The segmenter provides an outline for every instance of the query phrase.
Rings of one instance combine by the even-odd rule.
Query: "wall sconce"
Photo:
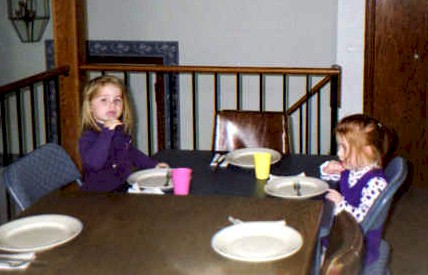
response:
[[[49,4],[49,0],[8,0],[8,14],[9,18],[17,33],[19,37],[22,42],[36,42],[40,41],[50,17]]]

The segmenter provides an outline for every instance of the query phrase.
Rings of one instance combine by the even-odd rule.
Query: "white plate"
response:
[[[173,188],[171,177],[168,182],[168,185],[164,186],[166,182],[167,178],[168,169],[160,168],[154,168],[152,169],[141,170],[133,173],[126,179],[129,184],[139,183],[137,184],[142,188],[159,188],[163,190],[168,190]]]
[[[281,154],[281,153],[275,150],[267,148],[244,148],[242,149],[238,149],[231,152],[226,155],[226,161],[233,165],[238,166],[244,168],[254,168],[254,154],[260,152],[267,152],[271,154],[271,164],[274,164],[281,160],[282,155]]]
[[[232,225],[224,228],[217,232],[212,238],[211,245],[215,252],[227,258],[235,260],[250,262],[265,262],[277,260],[290,256],[297,252],[303,244],[303,239],[300,233],[289,226],[266,222],[243,222],[243,223]]]
[[[281,177],[275,178],[267,183],[265,187],[265,192],[272,196],[284,198],[300,199],[304,199],[320,195],[326,192],[329,187],[327,183],[320,179],[311,177],[301,176],[293,176],[291,177]],[[300,197],[294,187],[294,183],[300,182]]]
[[[15,220],[0,226],[0,250],[15,252],[34,252],[46,250],[58,246],[67,242],[79,235],[83,227],[81,221],[73,217],[64,215],[49,214],[26,217]]]

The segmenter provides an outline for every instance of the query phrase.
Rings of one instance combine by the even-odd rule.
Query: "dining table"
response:
[[[255,170],[250,168],[244,168],[234,165],[226,165],[214,167],[211,165],[215,154],[225,155],[229,152],[218,152],[206,150],[163,150],[155,154],[154,158],[169,165],[173,168],[182,167],[188,167],[192,169],[192,183],[190,189],[190,194],[201,195],[212,195],[250,197],[254,197],[274,199],[278,199],[266,193],[265,188],[268,180],[258,180],[255,176]],[[329,155],[289,154],[282,155],[278,162],[271,165],[271,176],[290,176],[303,175],[315,178],[320,178],[320,167],[323,162],[334,159],[336,157]],[[330,201],[325,199],[323,194],[310,198],[323,201],[323,212],[320,230],[320,237],[326,237],[329,233],[333,221],[333,214],[334,204]],[[331,181],[326,181],[331,189],[338,189],[337,182]]]
[[[189,167],[193,170],[190,194],[186,196],[176,196],[169,192],[164,195],[150,194],[70,192],[65,190],[57,190],[44,197],[20,214],[19,218],[50,214],[66,215],[79,219],[83,225],[81,233],[75,238],[65,243],[37,253],[36,261],[25,270],[25,274],[309,274],[313,272],[314,255],[319,239],[319,232],[326,215],[326,204],[322,197],[311,199],[285,199],[267,196],[264,192],[265,181],[255,180],[254,171],[232,166],[213,169],[210,165],[213,155],[212,151],[176,150],[164,150],[153,156],[157,160],[166,162],[172,167]],[[212,241],[215,234],[231,225],[229,216],[246,222],[283,220],[287,225],[300,233],[303,241],[302,246],[292,254],[277,260],[258,262],[235,260],[216,253],[213,247]],[[277,175],[293,175],[303,172],[309,176],[319,176],[319,165],[331,156],[287,155],[271,167],[271,173]]]
[[[266,198],[264,197],[270,197],[264,191],[267,180],[256,180],[254,169],[244,168],[238,166],[230,165],[223,167],[220,166],[216,169],[210,166],[213,157],[217,152],[206,150],[161,150],[153,157],[159,161],[165,162],[173,168],[182,167],[188,167],[193,170],[192,175],[191,193],[199,195],[223,195]],[[271,174],[275,176],[292,176],[304,173],[306,176],[320,178],[319,166],[324,162],[333,159],[333,156],[325,155],[289,154],[283,156],[280,160],[271,166]],[[337,188],[333,182],[329,182],[332,188]],[[225,154],[228,152],[220,152],[220,154]]]

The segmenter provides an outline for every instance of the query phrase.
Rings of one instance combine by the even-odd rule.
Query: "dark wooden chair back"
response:
[[[247,111],[223,110],[216,113],[213,146],[213,150],[218,151],[231,151],[236,149],[262,147],[274,149],[284,154],[290,153],[289,142],[287,115],[281,112],[267,112]]]
[[[362,269],[363,255],[363,242],[364,237],[360,226],[354,218],[348,213],[343,211],[335,217],[330,233],[328,247],[326,253],[324,262],[322,266],[322,275],[353,274],[360,274]]]

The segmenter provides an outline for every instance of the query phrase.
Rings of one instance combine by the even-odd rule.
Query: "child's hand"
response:
[[[114,130],[117,126],[124,124],[119,120],[107,120],[106,122],[105,120],[104,126],[110,130]]]
[[[339,174],[345,169],[344,165],[341,162],[333,160],[331,162],[330,160],[324,168],[323,166],[323,172],[329,174]]]
[[[169,165],[168,164],[164,162],[161,162],[157,164],[156,167],[157,168],[169,168]]]
[[[333,202],[337,205],[344,199],[342,195],[337,191],[333,189],[328,189],[325,198]]]

